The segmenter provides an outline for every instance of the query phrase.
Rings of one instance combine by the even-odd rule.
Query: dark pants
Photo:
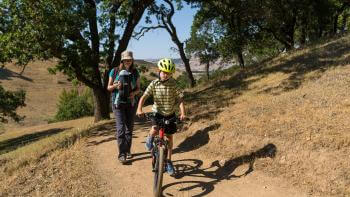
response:
[[[118,107],[114,107],[114,113],[116,120],[116,136],[119,153],[118,157],[124,155],[129,152],[132,144],[132,135],[133,131],[134,121],[136,106],[132,106],[131,104],[119,104]]]

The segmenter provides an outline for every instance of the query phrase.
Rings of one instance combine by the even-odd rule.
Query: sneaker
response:
[[[169,175],[174,175],[175,171],[175,170],[171,161],[169,161],[171,160],[167,161],[166,166],[166,170]]]
[[[131,153],[129,151],[126,155],[127,160],[128,159],[131,159],[133,157]]]
[[[148,151],[151,151],[153,147],[153,137],[149,136],[147,136],[145,146]]]
[[[120,163],[124,164],[126,162],[126,158],[125,155],[122,155],[118,157],[118,159],[120,162]]]

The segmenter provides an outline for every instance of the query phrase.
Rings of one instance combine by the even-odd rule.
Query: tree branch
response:
[[[143,1],[138,1],[133,5],[132,10],[134,11],[133,13],[129,15],[128,21],[123,34],[122,38],[120,39],[118,48],[115,53],[114,58],[112,63],[109,67],[109,69],[111,69],[117,65],[120,61],[121,58],[120,55],[127,47],[131,37],[134,29],[140,20],[146,8],[154,2],[154,0],[141,0]]]
[[[88,15],[89,27],[91,35],[92,57],[92,63],[91,65],[94,71],[93,73],[96,79],[100,79],[101,75],[99,69],[99,59],[100,61],[99,48],[100,45],[99,36],[97,24],[97,19],[96,12],[97,12],[96,8],[96,4],[94,0],[84,0],[85,3],[89,6]],[[102,84],[101,80],[99,80],[100,87]]]
[[[97,24],[96,7],[95,1],[93,0],[84,0],[84,1],[89,7],[89,12],[88,17],[89,25],[91,36],[92,51],[94,56],[93,59],[95,63],[98,63],[99,61],[99,47],[100,43],[99,40],[99,36]]]
[[[116,14],[119,9],[121,5],[121,3],[111,3],[112,5],[112,7],[110,11],[110,19],[109,17],[110,23],[110,27],[108,31],[108,38],[109,40],[107,56],[107,64],[110,65],[112,64],[114,51],[115,49],[115,37],[114,37],[116,25]]]
[[[90,80],[85,77],[82,73],[82,72],[81,68],[77,62],[73,59],[71,63],[71,65],[74,70],[75,76],[76,74],[77,79],[85,84],[89,87],[93,89],[96,88],[98,88],[96,84],[95,84]]]
[[[133,36],[136,40],[138,40],[145,35],[145,33],[149,32],[151,30],[162,28],[167,28],[163,25],[159,25],[155,26],[147,27],[142,27],[140,31],[139,32],[135,32]]]

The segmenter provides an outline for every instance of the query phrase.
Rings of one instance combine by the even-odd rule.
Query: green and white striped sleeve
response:
[[[143,96],[148,97],[152,95],[153,95],[153,93],[155,89],[155,84],[156,80],[153,80],[148,86],[145,91],[143,95]]]

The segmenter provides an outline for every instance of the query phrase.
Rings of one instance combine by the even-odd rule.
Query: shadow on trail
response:
[[[104,143],[115,140],[115,123],[113,122],[109,122],[111,123],[107,123],[95,128],[90,131],[90,134],[88,138],[94,138],[94,140],[88,142],[88,146],[96,146],[101,144]],[[99,140],[95,137],[103,137],[103,139]]]
[[[199,130],[193,135],[189,137],[188,137],[182,142],[178,145],[178,147],[173,150],[173,154],[187,152],[195,150],[205,145],[209,142],[209,132],[214,130],[220,127],[220,124],[216,124],[218,123],[211,125],[203,129]]]
[[[4,141],[0,141],[0,155],[9,152],[16,150],[16,149],[34,142],[39,140],[43,138],[49,137],[49,136],[57,134],[63,131],[71,129],[72,128],[63,128],[65,129],[59,128],[54,128],[52,129],[46,130],[29,134],[25,134],[25,135],[14,138],[9,139]]]
[[[98,145],[107,142],[111,141],[116,140],[115,136],[116,132],[115,127],[115,123],[113,120],[112,122],[106,123],[91,130],[90,133],[89,138],[95,138],[94,140],[89,142],[88,145],[89,146]],[[134,126],[133,138],[138,138],[135,135],[139,129],[148,128],[148,122],[139,120],[136,120]],[[101,140],[97,140],[96,137],[106,137],[102,139]]]
[[[128,165],[132,165],[133,162],[142,160],[146,159],[150,159],[151,157],[150,152],[143,152],[139,153],[134,153],[133,154],[132,153],[133,157],[134,158],[127,160],[126,164]],[[143,157],[140,157],[141,156]]]
[[[203,196],[207,195],[215,189],[215,184],[219,183],[223,180],[230,180],[234,178],[239,178],[245,176],[254,171],[254,163],[256,159],[269,157],[274,158],[276,154],[277,150],[276,146],[273,144],[267,144],[262,148],[258,150],[247,155],[244,155],[227,161],[224,165],[220,165],[218,160],[212,162],[211,166],[207,168],[201,168],[203,163],[201,160],[193,159],[189,159],[173,161],[174,166],[177,172],[175,178],[180,179],[184,177],[191,177],[211,179],[210,181],[180,181],[168,184],[163,186],[163,197],[166,193],[167,196],[175,196],[169,192],[175,186],[177,191],[191,191],[197,194],[190,196],[197,196],[195,197]],[[244,173],[237,175],[233,174],[236,168],[242,165],[249,163],[249,167]],[[181,189],[177,188],[181,187]]]

